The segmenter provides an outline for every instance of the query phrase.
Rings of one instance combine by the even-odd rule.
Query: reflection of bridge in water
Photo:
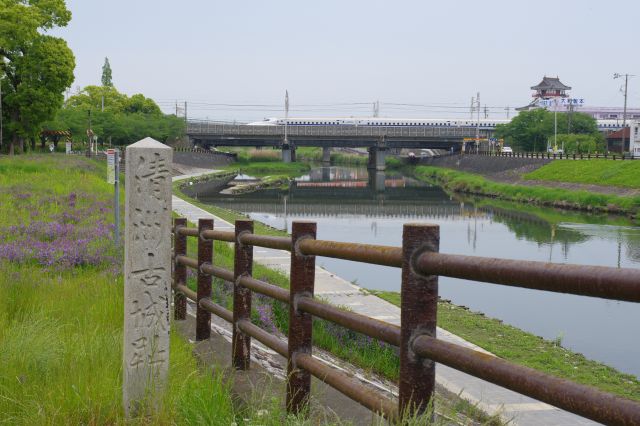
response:
[[[420,186],[391,187],[381,192],[370,186],[315,186],[309,182],[301,185],[294,184],[286,191],[271,189],[235,196],[227,195],[205,200],[220,206],[245,212],[264,213],[282,216],[339,216],[352,215],[372,217],[385,217],[414,218],[418,217],[460,219],[476,216],[487,217],[487,213],[480,211],[469,205],[450,198],[440,187]]]
[[[285,195],[277,203],[273,200],[267,204],[256,200],[244,200],[228,201],[216,200],[215,205],[245,212],[263,213],[284,216],[313,216],[317,217],[330,216],[334,217],[343,216],[389,217],[406,218],[427,217],[436,219],[440,218],[454,220],[472,216],[474,213],[473,209],[466,208],[460,203],[426,204],[406,203],[387,203],[383,201],[367,203],[344,203],[328,202],[290,201]],[[486,216],[485,213],[477,212],[482,216]]]

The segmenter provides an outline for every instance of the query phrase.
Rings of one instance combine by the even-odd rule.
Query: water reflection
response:
[[[402,225],[410,220],[437,223],[441,229],[441,252],[469,255],[625,267],[640,267],[640,229],[620,218],[613,221],[605,217],[491,201],[451,197],[439,187],[425,184],[406,176],[395,174],[367,173],[366,168],[316,168],[306,176],[300,178],[287,190],[267,190],[239,196],[220,196],[208,201],[221,206],[245,212],[255,219],[289,231],[293,220],[315,220],[318,224],[318,238],[324,239],[400,246]],[[618,331],[640,322],[640,311],[635,304],[507,287],[440,277],[440,293],[443,297],[549,339],[563,335],[563,344],[594,359],[601,360],[622,370],[640,376],[640,341]],[[399,291],[400,273],[397,269],[318,257],[318,263],[346,279],[368,288]],[[619,226],[607,225],[608,220]]]

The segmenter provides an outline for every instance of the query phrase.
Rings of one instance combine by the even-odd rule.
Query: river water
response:
[[[298,179],[288,191],[269,190],[238,196],[223,196],[201,200],[249,214],[251,218],[281,229],[291,230],[291,223],[296,220],[309,220],[317,222],[317,239],[401,246],[402,224],[409,222],[428,222],[440,225],[441,238],[440,251],[446,253],[593,265],[640,268],[640,228],[623,218],[595,216],[571,212],[477,199],[471,200],[450,196],[437,186],[428,185],[400,175],[369,173],[364,168],[330,167],[312,169],[309,174]],[[548,339],[561,339],[563,346],[640,378],[640,308],[637,304],[509,287],[441,277],[439,289],[441,297]],[[400,269],[318,257],[317,263],[340,276],[365,288],[400,291]]]

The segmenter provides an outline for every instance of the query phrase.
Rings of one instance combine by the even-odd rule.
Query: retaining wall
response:
[[[194,167],[205,168],[212,168],[216,166],[223,166],[229,164],[235,160],[237,155],[234,153],[228,153],[202,150],[188,149],[175,149],[173,153],[173,163]]]

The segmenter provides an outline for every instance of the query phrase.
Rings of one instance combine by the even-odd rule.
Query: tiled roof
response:
[[[531,87],[532,90],[552,90],[556,89],[563,90],[570,90],[572,87],[567,86],[560,82],[558,77],[554,78],[545,76],[541,82],[536,86]]]

